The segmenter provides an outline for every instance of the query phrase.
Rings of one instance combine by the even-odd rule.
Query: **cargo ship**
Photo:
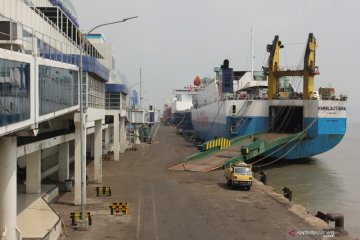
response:
[[[164,105],[163,116],[163,122],[166,124],[170,124],[171,120],[171,107],[170,105],[165,103]]]
[[[196,94],[194,85],[190,85],[183,88],[175,89],[173,91],[173,96],[174,96],[171,103],[171,124],[177,126],[175,127],[181,128],[185,130],[189,130],[192,129],[191,113],[191,109],[193,106],[193,95],[195,95]]]
[[[267,66],[263,67],[263,71],[234,71],[230,66],[229,60],[225,60],[221,66],[215,68],[215,78],[202,83],[193,99],[194,106],[191,110],[193,128],[197,136],[205,141],[220,137],[232,138],[265,132],[282,133],[289,133],[306,132],[305,137],[282,146],[268,155],[272,157],[280,157],[288,159],[296,159],[309,157],[326,152],[336,146],[342,139],[345,134],[347,121],[346,112],[347,97],[343,95],[336,96],[334,88],[320,88],[315,92],[314,85],[315,76],[319,74],[318,68],[315,64],[315,52],[317,47],[316,40],[313,34],[309,34],[305,52],[303,67],[295,69],[288,69],[280,67],[280,51],[284,46],[276,35],[271,45],[267,45],[267,51],[269,55]]]

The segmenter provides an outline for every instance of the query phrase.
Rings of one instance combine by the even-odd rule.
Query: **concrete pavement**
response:
[[[53,206],[63,218],[70,239],[173,239],[177,240],[188,239],[287,239],[289,230],[297,229],[302,230],[316,229],[308,223],[321,224],[321,222],[305,214],[301,208],[297,209],[284,198],[272,192],[271,188],[256,182],[250,191],[233,190],[228,188],[222,170],[206,173],[200,173],[181,171],[169,171],[169,167],[181,163],[185,156],[196,152],[195,146],[184,138],[177,135],[175,129],[165,126],[161,126],[152,145],[142,145],[139,151],[122,154],[119,162],[103,162],[103,185],[109,185],[112,189],[112,197],[95,197],[95,187],[99,184],[87,184],[87,211],[91,211],[93,216],[93,225],[88,232],[75,231],[69,227],[70,223],[69,212],[79,208],[70,205],[72,198],[71,193],[64,194]],[[119,201],[125,201],[129,203],[130,209],[130,216],[110,216],[109,203]],[[307,217],[306,221],[288,210],[289,208]],[[87,170],[90,180],[92,171],[92,163]]]

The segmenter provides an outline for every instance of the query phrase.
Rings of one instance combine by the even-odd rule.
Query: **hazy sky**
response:
[[[359,117],[360,87],[360,27],[360,0],[354,0],[228,0],[100,0],[73,0],[77,10],[81,28],[86,31],[98,24],[138,15],[139,19],[103,28],[99,31],[105,35],[106,39],[114,44],[118,69],[125,74],[130,84],[138,82],[140,65],[143,73],[145,105],[153,104],[161,108],[166,100],[171,100],[173,88],[180,88],[192,82],[196,75],[213,77],[213,67],[221,64],[224,58],[228,58],[232,67],[236,70],[250,70],[250,30],[252,26],[255,33],[255,69],[260,69],[264,62],[266,44],[271,43],[275,35],[279,35],[286,48],[281,54],[281,62],[285,65],[295,66],[302,61],[304,46],[309,32],[313,32],[318,41],[317,61],[321,74],[316,79],[316,87],[330,85],[335,87],[338,93],[346,93],[349,97],[349,114]]]

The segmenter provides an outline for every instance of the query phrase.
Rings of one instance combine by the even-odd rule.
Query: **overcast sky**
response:
[[[349,114],[359,119],[360,85],[360,27],[360,0],[247,0],[100,0],[73,0],[77,10],[81,28],[87,30],[100,23],[119,20],[126,17],[139,16],[139,19],[103,28],[99,31],[105,35],[106,39],[114,44],[118,69],[125,74],[131,85],[139,81],[139,68],[142,67],[145,105],[153,104],[162,109],[165,101],[171,101],[173,88],[180,88],[191,83],[196,75],[213,77],[213,68],[220,65],[225,58],[230,59],[230,65],[236,70],[249,70],[250,66],[251,26],[255,33],[255,68],[259,70],[264,63],[266,44],[271,43],[275,35],[279,35],[282,42],[287,44],[281,54],[281,64],[295,66],[302,60],[305,43],[309,32],[313,32],[318,42],[316,63],[320,68],[320,75],[316,79],[316,87],[330,85],[336,88],[337,93],[346,93],[349,97]]]

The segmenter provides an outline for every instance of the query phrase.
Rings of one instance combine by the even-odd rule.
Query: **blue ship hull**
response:
[[[279,147],[280,149],[273,150],[265,153],[265,155],[269,155],[276,158],[283,157],[286,159],[296,159],[309,157],[323,153],[335,147],[343,138],[346,132],[346,118],[320,118],[316,119],[312,118],[304,118],[304,128],[310,127],[309,128],[307,137],[298,142],[291,143],[285,146]],[[227,115],[226,124],[223,124],[215,122],[206,126],[193,120],[193,124],[197,134],[200,138],[207,141],[219,136],[231,139],[235,137],[247,135],[262,132],[267,132],[269,127],[269,117],[244,117],[239,127],[235,133],[231,132],[230,121],[231,123],[231,117]]]

